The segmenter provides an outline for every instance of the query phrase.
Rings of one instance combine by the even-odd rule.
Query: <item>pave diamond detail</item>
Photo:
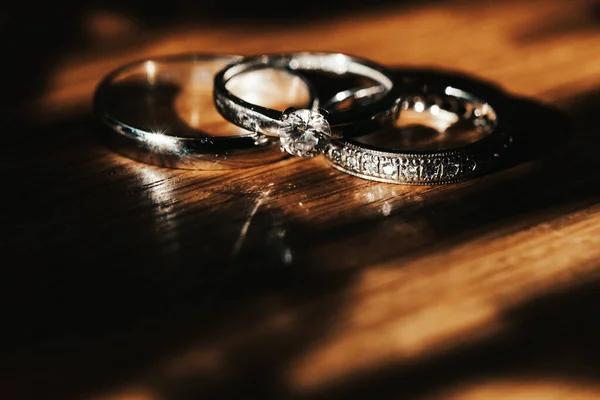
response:
[[[380,165],[379,163],[380,170],[380,174],[384,177],[390,179],[396,179],[398,176],[398,159],[388,158],[385,157],[380,159]]]
[[[332,145],[330,148],[329,153],[330,158],[335,162],[337,163],[341,163],[342,161],[342,153],[341,149]]]
[[[331,129],[329,124],[325,117],[318,112],[307,109],[300,109],[288,112],[284,112],[284,117],[279,130],[281,148],[290,154],[304,158],[312,157],[321,154],[327,147],[330,141],[331,135]]]
[[[450,179],[458,177],[461,171],[461,164],[457,162],[450,159],[448,160],[447,160],[443,167],[444,167],[444,172],[445,178],[449,178]]]
[[[400,176],[404,179],[410,181],[419,179],[421,176],[422,168],[420,164],[420,160],[414,158],[410,159],[403,159],[401,163],[400,170]]]
[[[423,179],[427,182],[434,182],[441,181],[444,177],[444,166],[442,162],[444,160],[441,158],[433,158],[431,159],[426,159],[425,164],[423,168]]]
[[[364,173],[371,175],[377,175],[379,171],[379,158],[376,156],[365,154],[363,157],[363,163],[362,168]]]
[[[352,155],[350,155],[346,157],[346,166],[352,169],[357,169],[358,167],[358,162],[356,157]]]

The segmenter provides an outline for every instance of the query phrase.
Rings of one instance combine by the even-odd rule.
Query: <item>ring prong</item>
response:
[[[282,114],[282,120],[284,120],[288,118],[289,114],[293,113],[293,112],[297,111],[297,108],[293,107],[289,107],[285,109]]]
[[[326,118],[329,116],[329,112],[325,109],[323,108],[319,108],[318,111],[320,114]]]

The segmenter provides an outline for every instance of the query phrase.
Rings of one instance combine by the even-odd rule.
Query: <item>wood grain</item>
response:
[[[185,2],[175,2],[159,25],[137,5],[96,8],[86,5],[60,15],[63,21],[34,19],[44,27],[61,26],[38,39],[43,57],[36,65],[34,56],[25,55],[21,67],[3,65],[11,75],[2,104],[6,125],[0,161],[3,167],[2,228],[4,348],[3,398],[118,399],[285,398],[518,399],[600,399],[599,371],[600,237],[600,165],[597,117],[600,104],[600,5],[593,1],[509,1],[460,1],[355,5],[337,15],[326,3],[327,19],[303,15],[279,23],[256,14],[227,19],[215,11],[225,7],[210,3],[206,16]],[[166,169],[134,162],[109,150],[98,140],[99,125],[90,112],[90,98],[96,83],[112,68],[142,57],[193,51],[249,54],[266,51],[338,51],[363,56],[396,68],[425,67],[457,72],[501,86],[513,95],[518,114],[519,151],[514,163],[500,171],[468,182],[440,187],[413,187],[369,182],[333,171],[323,159],[290,159],[242,170],[202,172]],[[1,28],[6,35],[24,35],[29,10],[14,5]]]

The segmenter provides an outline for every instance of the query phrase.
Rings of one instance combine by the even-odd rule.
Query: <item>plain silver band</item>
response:
[[[217,109],[225,119],[247,130],[269,136],[278,136],[278,132],[282,122],[282,112],[246,102],[233,94],[226,87],[228,81],[241,73],[260,68],[283,68],[295,71],[318,71],[332,73],[338,75],[355,74],[375,81],[377,86],[385,87],[385,94],[376,100],[358,108],[330,112],[327,119],[332,129],[337,129],[340,134],[346,136],[365,128],[365,125],[383,125],[387,119],[392,118],[396,105],[397,94],[393,93],[394,85],[394,73],[388,69],[367,60],[339,53],[315,53],[306,52],[287,54],[268,54],[259,56],[249,57],[226,67],[215,76],[214,91],[214,101]],[[316,100],[309,108],[315,110],[319,109],[319,104]]]
[[[166,134],[159,134],[138,128],[113,116],[106,101],[107,92],[116,80],[126,72],[140,68],[150,61],[164,68],[170,63],[188,62],[202,69],[202,62],[222,62],[224,66],[244,59],[239,55],[215,54],[180,54],[160,57],[132,62],[113,71],[104,77],[97,87],[94,96],[94,109],[96,116],[110,129],[102,131],[107,144],[121,154],[141,162],[172,168],[207,170],[239,168],[249,167],[279,160],[285,156],[280,151],[276,140],[258,140],[253,132],[230,136],[214,136],[207,133],[203,136],[185,136]],[[308,87],[310,96],[316,94],[308,81],[300,77]],[[156,146],[156,139],[160,139],[163,145]],[[211,77],[209,84],[213,82]]]
[[[512,142],[506,126],[507,114],[504,107],[505,97],[500,91],[491,97],[484,95],[480,98],[467,91],[446,85],[421,83],[405,89],[409,93],[415,94],[424,93],[443,93],[464,100],[482,100],[493,108],[497,118],[497,125],[482,139],[458,148],[436,151],[408,151],[394,150],[368,145],[352,140],[332,140],[325,156],[333,167],[341,171],[364,179],[388,183],[422,185],[432,185],[453,183],[473,178],[492,170],[497,166]],[[376,95],[381,92],[373,89],[369,92],[349,91],[342,92],[328,105],[333,108],[340,102],[350,98],[358,100],[370,94]],[[466,88],[471,90],[478,91],[473,88]]]

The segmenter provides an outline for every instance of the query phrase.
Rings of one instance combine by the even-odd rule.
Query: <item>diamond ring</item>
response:
[[[272,137],[279,137],[282,151],[299,157],[308,158],[327,152],[332,140],[348,137],[365,130],[377,129],[393,119],[397,109],[394,76],[393,72],[371,61],[339,53],[291,53],[248,57],[223,69],[215,76],[214,91],[214,101],[217,109],[225,119],[243,128],[261,135]],[[266,68],[286,69],[293,71],[312,71],[340,76],[353,75],[374,82],[370,84],[381,88],[382,94],[376,98],[358,107],[329,111],[319,108],[319,102],[315,101],[311,107],[302,109],[288,108],[282,112],[245,101],[231,92],[227,84],[237,75],[253,70]]]

